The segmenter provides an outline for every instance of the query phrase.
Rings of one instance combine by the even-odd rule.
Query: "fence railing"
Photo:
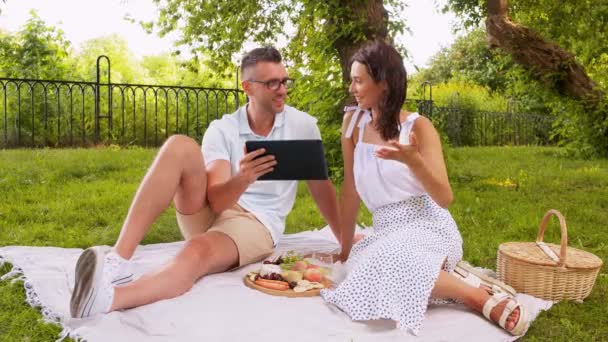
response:
[[[97,61],[97,82],[90,82],[5,78],[0,78],[0,148],[31,147],[58,147],[91,146],[97,144],[112,144],[150,146],[159,146],[171,134],[185,134],[200,141],[208,124],[222,114],[232,112],[246,101],[244,93],[237,89],[231,89],[116,83],[110,81],[110,61],[106,56],[100,56]],[[446,106],[436,106],[432,98],[432,88],[430,83],[424,83],[422,99],[408,99],[405,106],[429,117],[452,146],[498,145],[545,145],[554,143],[550,137],[553,121],[553,117],[538,114],[514,112],[512,106],[505,112],[476,111],[464,108],[456,101]],[[101,82],[100,61],[107,60],[107,81]]]
[[[551,132],[554,118],[550,116],[532,113],[477,111],[469,111],[456,107],[439,107],[435,106],[430,117],[440,132],[446,135],[451,145],[456,146],[493,146],[516,145],[550,145],[556,143],[551,137]]]
[[[109,58],[101,55],[97,62],[97,82],[90,82],[5,78],[0,78],[0,148],[57,146],[89,146],[97,144],[114,144],[149,146],[157,146],[172,134],[185,134],[200,140],[208,123],[223,114],[233,112],[240,104],[245,102],[245,95],[239,89],[230,89],[118,83],[111,83],[109,75],[106,82],[101,82],[99,66],[100,59],[108,59],[108,76],[110,72]]]
[[[477,146],[530,145],[551,145],[557,142],[551,137],[551,133],[555,119],[551,116],[535,113],[516,112],[515,100],[511,99],[506,103],[506,112],[484,111],[468,109],[461,105],[458,94],[456,92],[447,106],[436,106],[432,98],[432,86],[427,81],[422,84],[422,98],[407,101],[410,109],[414,109],[430,118],[441,134],[445,135],[452,146]]]

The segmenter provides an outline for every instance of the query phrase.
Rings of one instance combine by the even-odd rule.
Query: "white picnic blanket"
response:
[[[82,250],[48,247],[9,246],[0,248],[0,262],[11,262],[15,268],[1,278],[24,279],[28,304],[40,308],[45,319],[63,325],[62,337],[67,336],[93,341],[273,341],[289,337],[289,341],[464,341],[511,341],[515,338],[462,305],[430,306],[423,329],[418,337],[396,329],[394,322],[386,320],[355,322],[337,308],[326,304],[320,297],[308,298],[290,298],[270,296],[246,287],[242,281],[247,272],[259,268],[259,263],[230,272],[204,277],[187,293],[182,296],[133,309],[80,320],[69,318],[69,300],[74,281],[74,266]],[[286,235],[281,239],[276,254],[289,250],[305,253],[335,251],[338,246],[329,229],[325,229]],[[177,253],[183,242],[175,242],[140,246],[133,257],[139,275],[159,266]],[[525,295],[518,295],[518,299],[535,318],[541,310],[548,310],[553,303]]]

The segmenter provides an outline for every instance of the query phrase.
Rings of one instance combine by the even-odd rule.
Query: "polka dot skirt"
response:
[[[462,256],[462,239],[455,223],[448,211],[440,207],[427,195],[423,195],[380,207],[373,214],[374,232],[355,245],[346,264],[349,274],[336,288],[321,290],[321,296],[329,303],[336,305],[354,320],[392,319],[397,322],[397,327],[418,334],[429,302],[442,303],[446,300],[431,300],[430,295],[441,268],[450,273]]]

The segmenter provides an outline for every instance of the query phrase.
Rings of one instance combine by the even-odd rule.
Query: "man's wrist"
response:
[[[245,189],[254,182],[247,179],[244,175],[239,172],[233,178],[233,179],[236,183],[236,184]]]
[[[349,252],[351,251],[341,251],[338,255],[339,261],[343,262],[347,260],[349,255]]]

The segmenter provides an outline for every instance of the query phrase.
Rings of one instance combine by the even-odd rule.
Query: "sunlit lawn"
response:
[[[608,160],[578,160],[562,156],[556,148],[504,147],[500,148],[457,148],[448,152],[448,167],[456,198],[451,210],[464,238],[465,259],[479,266],[494,268],[497,248],[501,242],[521,240],[532,241],[536,235],[538,222],[546,210],[553,208],[560,210],[567,218],[570,244],[594,253],[608,261]],[[135,189],[153,158],[155,150],[134,149],[124,150],[97,149],[76,150],[32,150],[0,151],[0,245],[24,245],[78,247],[114,243]],[[608,276],[604,265],[593,292],[584,304],[562,303],[540,315],[524,340],[573,341],[591,341],[608,340]],[[22,283],[0,282],[0,341],[54,341],[61,329],[57,326],[42,323],[39,311],[26,305]],[[304,186],[301,186],[294,211],[288,218],[288,233],[320,227],[324,224]],[[147,244],[181,239],[175,224],[174,212],[171,208],[161,217],[143,242]],[[553,222],[546,235],[546,241],[559,241],[559,227]],[[370,214],[362,210],[359,221],[365,224],[371,224]],[[10,265],[0,267],[0,275],[9,272]]]

